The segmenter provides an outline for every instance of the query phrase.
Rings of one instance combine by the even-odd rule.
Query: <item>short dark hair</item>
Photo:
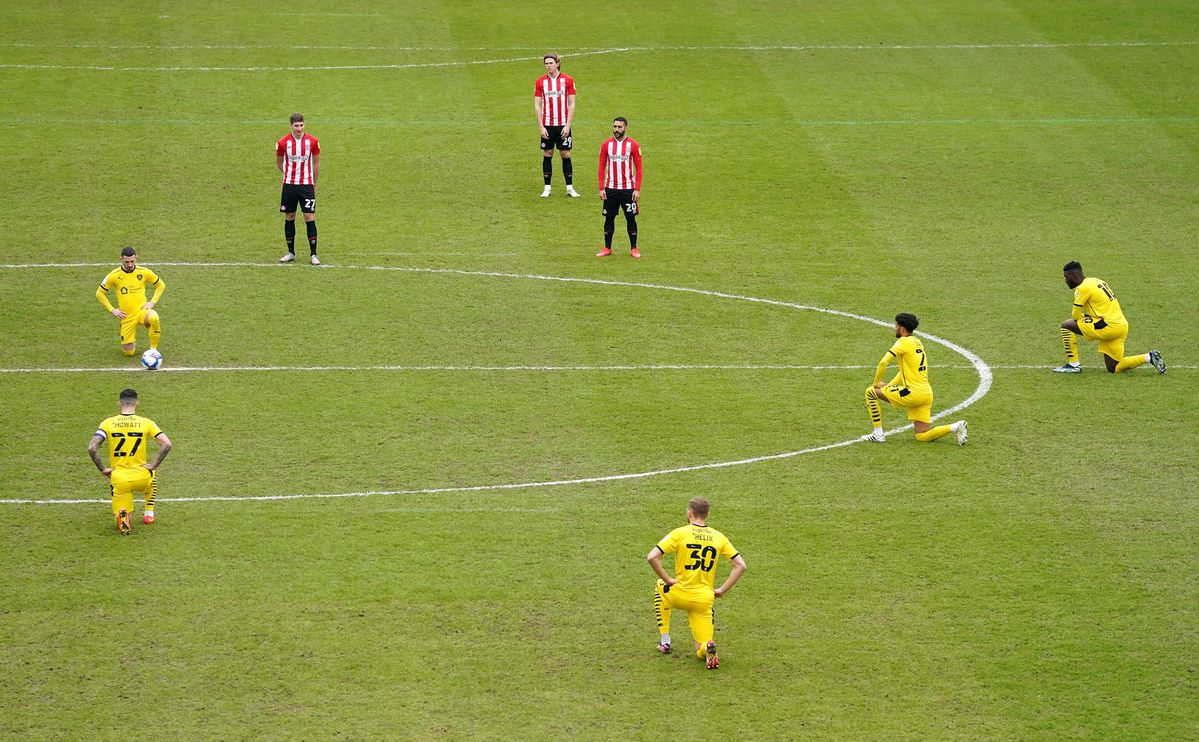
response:
[[[1069,261],[1063,268],[1063,272],[1077,271],[1080,272],[1082,271],[1082,265],[1077,261]]]
[[[290,123],[304,122],[304,116],[300,113],[297,112],[290,115]]]
[[[543,64],[546,59],[552,59],[560,65],[561,61],[560,56],[556,53],[550,52],[543,55]]]
[[[136,256],[136,250],[131,246],[127,246],[122,249],[121,254],[122,257]]]
[[[910,332],[914,332],[918,326],[919,322],[917,317],[913,314],[909,313],[898,313],[895,318],[895,322],[906,329]]]
[[[133,388],[125,388],[120,392],[119,396],[120,402],[137,401],[138,399],[138,394]]]
[[[690,499],[688,503],[688,506],[692,513],[701,517],[705,517],[708,515],[710,507],[709,501],[705,498],[701,496],[697,496]]]
[[[628,121],[625,117],[621,116],[618,116],[613,119],[613,122],[619,121],[625,124],[627,128]]]

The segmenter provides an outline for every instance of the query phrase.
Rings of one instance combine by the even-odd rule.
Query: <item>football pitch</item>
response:
[[[737,3],[341,2],[292,6],[100,1],[0,5],[0,133],[4,134],[0,386],[0,739],[114,739],[1178,739],[1199,738],[1199,401],[1199,256],[1199,6],[1190,1]],[[692,658],[685,614],[673,617],[674,655],[658,655],[647,552],[684,518],[692,495],[712,500],[710,524],[730,537],[750,569],[716,608],[717,672]],[[119,538],[86,444],[128,385],[175,445],[160,471],[158,521]],[[915,441],[901,411],[885,407],[886,444],[859,442],[870,427],[863,397],[900,311],[919,315],[939,421],[968,420],[970,443]],[[1063,375],[1058,327],[1072,309],[1061,266],[1072,259],[1110,284],[1130,321],[1129,355],[1160,349],[1169,369],[1106,374],[1094,342],[1080,342],[1083,374]],[[163,370],[150,372],[120,352],[117,325],[93,296],[127,244],[162,277]],[[322,148],[317,196],[321,267],[309,266],[301,226],[295,264],[286,264],[274,145],[298,110]],[[618,217],[613,256],[603,258],[596,155],[620,115],[645,153],[637,261]],[[555,156],[552,197],[544,199],[531,88],[551,50],[578,84],[572,200]]]

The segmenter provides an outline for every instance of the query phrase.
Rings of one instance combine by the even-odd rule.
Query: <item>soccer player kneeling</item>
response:
[[[143,521],[147,525],[155,522],[154,507],[157,490],[156,471],[172,448],[171,441],[153,421],[135,414],[139,401],[136,391],[126,387],[119,395],[119,415],[107,418],[100,425],[89,442],[88,451],[93,462],[102,475],[109,478],[112,498],[112,510],[118,533],[125,536],[131,533],[130,517],[133,510],[133,496],[136,491],[144,495],[145,505]],[[147,438],[155,440],[159,446],[157,457],[151,465],[146,463]],[[104,466],[99,455],[99,445],[107,439],[109,443],[109,467]]]
[[[865,390],[865,397],[873,431],[861,437],[864,441],[885,443],[880,400],[888,401],[893,407],[905,409],[914,429],[916,439],[923,442],[934,441],[950,433],[955,433],[958,445],[964,445],[968,439],[966,421],[960,420],[948,425],[931,427],[931,410],[934,397],[929,381],[927,356],[921,340],[913,334],[919,323],[915,314],[901,313],[895,316],[894,334],[897,339],[878,364],[872,385]],[[881,381],[892,359],[898,364],[898,373],[884,386]]]
[[[724,535],[705,524],[710,507],[706,498],[694,497],[688,502],[687,515],[688,525],[673,530],[648,553],[647,560],[660,579],[656,583],[654,605],[660,634],[658,649],[663,654],[671,654],[672,646],[669,632],[672,609],[686,610],[697,658],[705,660],[707,669],[717,669],[719,664],[714,635],[713,611],[715,599],[727,593],[747,569],[745,561]],[[716,565],[721,556],[731,560],[732,570],[720,588],[714,588]],[[674,554],[674,578],[667,573],[661,562],[662,555]]]

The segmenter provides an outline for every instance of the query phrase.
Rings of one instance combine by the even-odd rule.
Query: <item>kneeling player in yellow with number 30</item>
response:
[[[1107,282],[1097,278],[1084,276],[1080,262],[1072,261],[1063,266],[1063,275],[1066,285],[1075,291],[1071,319],[1062,322],[1060,333],[1067,360],[1065,365],[1052,369],[1057,373],[1081,373],[1077,344],[1077,335],[1096,341],[1108,373],[1118,373],[1131,370],[1147,363],[1151,364],[1163,375],[1167,369],[1159,351],[1152,349],[1149,353],[1124,356],[1125,343],[1129,330],[1129,325],[1119,303]]]
[[[145,497],[144,523],[149,524],[155,522],[154,505],[157,489],[156,471],[171,449],[171,441],[153,421],[135,414],[139,401],[135,390],[128,388],[121,391],[119,397],[119,415],[105,419],[94,434],[88,446],[89,455],[101,474],[111,479],[112,509],[118,531],[122,536],[131,533],[130,516],[133,510],[133,494],[140,491]],[[153,464],[146,464],[146,440],[152,438],[159,444],[159,451]],[[98,452],[101,441],[109,440],[109,468],[103,465]]]
[[[669,632],[671,612],[675,609],[686,611],[698,658],[705,660],[707,669],[717,669],[719,665],[716,645],[714,641],[713,606],[715,599],[727,593],[747,569],[745,561],[723,534],[705,524],[710,507],[705,497],[693,497],[688,504],[687,515],[688,525],[673,530],[656,545],[646,557],[659,579],[655,588],[654,605],[660,635],[658,649],[663,654],[671,654],[672,648]],[[714,588],[717,560],[722,556],[731,560],[733,568],[720,588]],[[675,577],[670,577],[660,561],[665,554],[674,554]]]
[[[896,314],[894,330],[896,341],[877,365],[874,382],[864,391],[869,415],[874,427],[872,433],[862,436],[862,440],[873,442],[885,442],[885,433],[882,427],[882,413],[879,400],[889,401],[894,407],[905,409],[908,419],[912,422],[916,439],[923,442],[935,441],[951,432],[955,433],[959,445],[964,445],[968,438],[966,421],[960,420],[948,425],[931,427],[931,410],[934,397],[928,377],[928,361],[922,341],[913,334],[919,323],[915,315],[908,313]],[[880,382],[892,360],[898,364],[898,373],[885,386]]]
[[[152,349],[157,349],[161,334],[160,318],[154,308],[165,290],[165,283],[152,271],[143,267],[138,267],[136,251],[131,247],[124,247],[121,253],[121,267],[111,271],[100,285],[96,293],[97,299],[106,310],[121,320],[120,329],[120,339],[125,356],[135,356],[137,327],[142,324],[148,328],[149,343]],[[145,288],[146,284],[156,286],[153,298],[147,302]],[[117,295],[118,307],[114,308],[107,297],[109,289]]]

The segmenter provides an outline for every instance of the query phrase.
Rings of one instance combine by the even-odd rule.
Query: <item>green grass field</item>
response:
[[[288,6],[102,2],[0,6],[0,131],[5,139],[0,370],[0,737],[8,739],[797,739],[1199,739],[1199,502],[1195,299],[1199,290],[1199,7],[1185,1],[595,4],[371,1]],[[658,656],[646,551],[682,519],[693,494],[713,500],[711,524],[731,537],[750,569],[717,610],[722,669],[708,673],[684,651]],[[954,417],[970,421],[970,445],[921,444],[899,431],[883,446],[856,444],[722,468],[708,465],[820,448],[869,431],[862,397],[900,310],[920,315],[921,330],[975,353],[994,378],[989,388],[967,356],[927,340],[939,412],[986,392]],[[158,523],[118,539],[85,444],[129,384],[176,445],[162,469]],[[1060,266],[1074,258],[1113,286],[1131,322],[1129,354],[1160,348],[1171,369],[1106,375],[1093,343],[1082,344],[1085,374],[1061,377],[1057,327],[1071,309]],[[323,147],[318,216],[323,267],[275,264],[284,249],[272,147],[298,109]],[[118,352],[117,328],[92,295],[127,243],[169,284],[160,306],[167,371],[146,373]],[[646,153],[640,261],[629,260],[621,221],[613,257],[598,261],[602,220],[593,182],[599,145],[621,114]],[[575,130],[577,200],[564,198],[558,161],[554,197],[543,201],[530,87],[553,49],[580,87]],[[675,645],[689,645],[685,616],[675,615]]]

